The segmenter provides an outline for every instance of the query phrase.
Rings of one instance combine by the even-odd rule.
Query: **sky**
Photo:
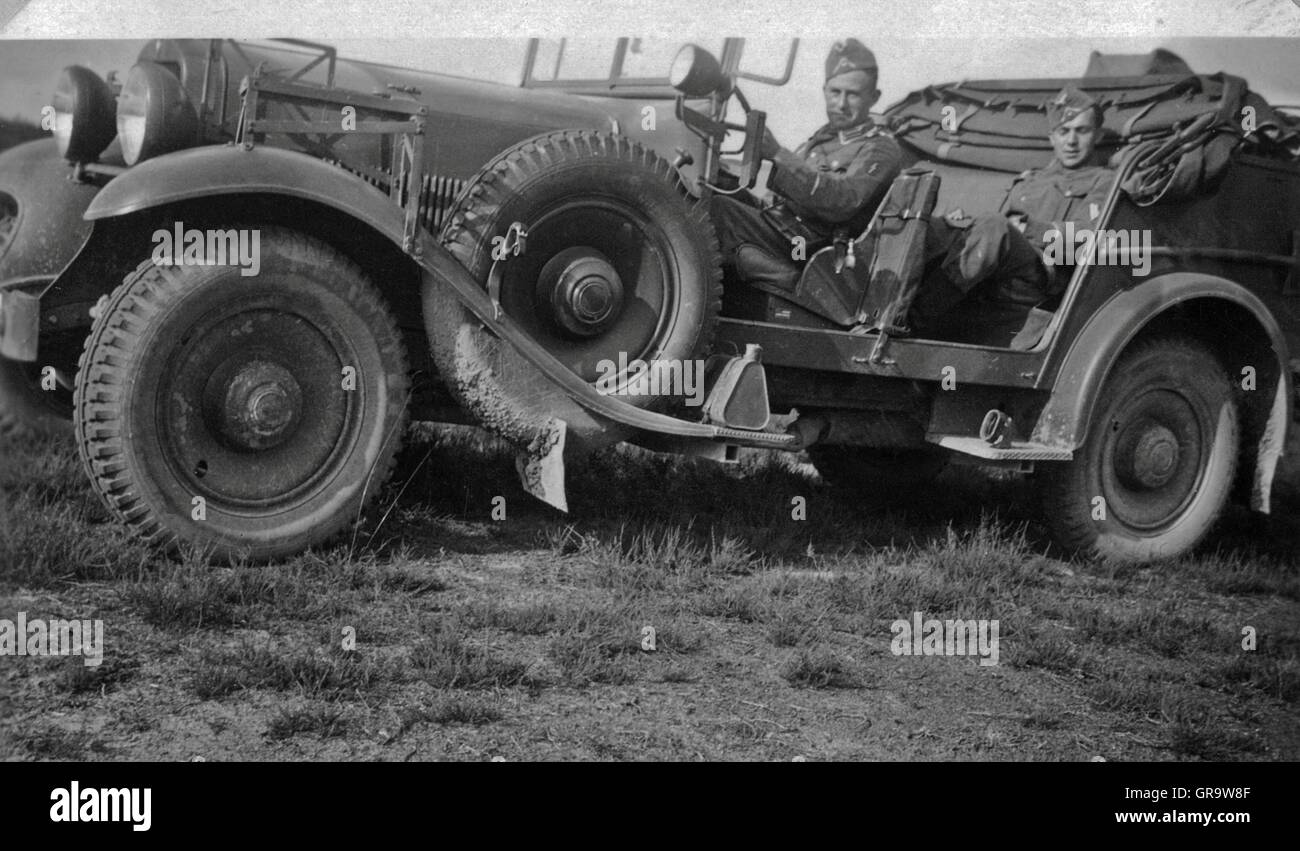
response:
[[[881,68],[879,110],[925,84],[962,79],[1078,76],[1083,72],[1091,52],[1143,53],[1162,46],[1182,56],[1198,72],[1226,71],[1243,77],[1271,103],[1300,105],[1300,38],[1212,38],[1110,37],[1043,39],[1001,36],[983,39],[895,37],[873,39],[864,32],[860,36],[874,51]],[[84,64],[102,75],[113,68],[124,74],[146,40],[128,40],[0,41],[0,117],[23,116],[37,121],[41,107],[49,102],[59,70],[66,64]],[[341,39],[334,42],[342,56],[516,83],[521,75],[526,39]],[[820,92],[825,54],[831,39],[814,37],[800,39],[793,79],[784,88],[744,82],[743,87],[755,107],[769,111],[769,125],[786,147],[793,147],[824,121]],[[791,40],[766,37],[747,41],[747,66],[774,73],[782,68]],[[698,40],[709,45],[719,40],[713,37]]]
[[[1274,104],[1300,104],[1300,0],[719,0],[522,0],[336,0],[326,5],[312,0],[223,0],[219,3],[194,3],[183,0],[0,0],[0,115],[40,116],[61,66],[75,62],[102,73],[114,68],[125,73],[146,37],[243,37],[289,36],[332,42],[343,56],[517,83],[527,35],[613,38],[631,34],[664,41],[716,44],[724,34],[748,36],[747,53],[757,66],[780,68],[793,33],[802,37],[793,79],[782,88],[749,83],[743,88],[756,107],[769,111],[769,127],[791,148],[824,121],[820,92],[826,48],[836,39],[856,35],[875,51],[881,68],[879,110],[928,83],[981,78],[1072,77],[1082,74],[1091,51],[1141,53],[1163,46],[1184,57],[1197,72],[1227,71],[1246,78],[1253,88]]]

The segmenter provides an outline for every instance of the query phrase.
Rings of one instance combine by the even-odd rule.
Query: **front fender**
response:
[[[1161,276],[1112,296],[1091,318],[1071,344],[1056,375],[1051,394],[1037,421],[1031,441],[1077,449],[1084,441],[1105,380],[1125,349],[1156,317],[1182,304],[1201,299],[1214,300],[1244,309],[1259,323],[1275,358],[1278,378],[1277,386],[1258,389],[1270,396],[1269,413],[1259,445],[1251,501],[1255,510],[1268,511],[1273,472],[1282,454],[1286,431],[1292,417],[1293,388],[1286,339],[1276,319],[1260,299],[1243,286],[1225,278],[1200,273],[1180,272]]]
[[[116,178],[98,194],[84,215],[91,221],[110,220],[145,210],[217,195],[260,196],[277,194],[305,199],[340,211],[368,225],[401,248],[403,242],[404,212],[384,194],[354,175],[312,157],[281,149],[256,147],[250,150],[233,145],[187,150],[148,161]],[[622,423],[685,437],[717,437],[719,427],[681,422],[661,414],[643,411],[600,394],[565,367],[500,311],[481,285],[427,232],[419,233],[410,252],[427,276],[426,290],[440,287],[462,303],[484,326],[519,350],[524,358],[540,370],[541,378],[583,407]]]
[[[246,148],[232,144],[191,149],[147,161],[114,178],[94,199],[84,214],[89,221],[108,219],[171,204],[213,196],[234,195],[285,195],[318,203],[338,210],[373,227],[398,245],[402,244],[404,212],[382,192],[352,173],[303,153],[268,147]]]
[[[32,291],[57,276],[77,254],[90,236],[92,225],[82,217],[98,191],[96,186],[70,180],[71,169],[59,153],[53,138],[38,140],[13,147],[0,154],[0,215],[16,215],[16,220],[6,224],[0,236],[0,289],[17,286]]]

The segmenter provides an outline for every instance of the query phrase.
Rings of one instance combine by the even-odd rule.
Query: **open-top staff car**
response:
[[[518,445],[523,487],[562,509],[564,458],[621,440],[725,460],[740,446],[809,452],[825,476],[873,487],[932,473],[949,457],[1034,471],[1045,488],[1047,516],[1063,545],[1093,553],[1149,560],[1194,547],[1232,497],[1265,512],[1294,412],[1294,353],[1300,345],[1300,182],[1295,123],[1251,93],[1239,78],[1173,69],[1160,74],[1088,76],[1076,82],[1102,100],[1118,175],[1100,215],[1099,230],[1150,235],[1149,269],[1081,253],[1057,309],[1030,317],[1012,337],[984,338],[977,316],[962,333],[932,340],[909,334],[906,313],[918,286],[924,219],[937,210],[994,208],[1016,172],[1044,161],[1043,105],[1064,81],[1000,81],[927,87],[887,113],[914,165],[899,177],[867,228],[807,258],[780,294],[724,278],[704,198],[755,184],[763,114],[749,108],[736,81],[785,82],[794,59],[768,78],[744,72],[743,40],[725,40],[719,57],[692,45],[677,51],[623,38],[585,80],[565,73],[579,57],[566,42],[532,42],[520,89],[340,60],[326,47],[162,40],[147,45],[118,90],[82,68],[66,70],[55,105],[57,142],[37,142],[0,155],[0,402],[6,417],[48,423],[52,412],[70,413],[87,471],[109,509],[141,534],[158,541],[191,540],[268,559],[326,540],[355,519],[387,477],[408,416],[479,422]],[[685,399],[683,373],[709,354],[706,395]],[[738,174],[730,174],[723,143],[743,131]],[[734,101],[747,112],[744,125],[725,121]]]

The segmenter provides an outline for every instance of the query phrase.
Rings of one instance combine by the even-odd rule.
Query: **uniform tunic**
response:
[[[947,314],[969,297],[983,303],[984,313],[1000,315],[1010,329],[1025,318],[1031,308],[1041,306],[1059,295],[1068,279],[1045,266],[1042,255],[1051,232],[1064,232],[1066,223],[1072,222],[1076,231],[1096,228],[1115,173],[1105,166],[1087,165],[1068,170],[1054,159],[1050,165],[1017,175],[997,212],[965,217],[951,215],[930,220],[926,241],[926,276],[910,314],[915,331],[949,337],[954,333],[954,317]]]
[[[836,228],[845,227],[853,237],[864,228],[901,168],[902,153],[896,141],[886,130],[870,122],[840,132],[824,126],[794,152],[782,149],[774,156],[769,185],[780,200],[764,211],[751,196],[712,196],[711,207],[725,262],[734,263],[737,250],[743,245],[754,245],[780,262],[791,263],[792,242],[797,236],[803,239],[807,256],[830,241]]]
[[[850,232],[863,230],[900,170],[902,154],[897,142],[886,130],[869,121],[850,129],[837,132],[826,125],[792,153],[782,150],[775,155],[769,184],[793,213],[815,230],[829,237],[835,225],[847,225]]]
[[[1001,208],[1004,214],[1020,213],[1026,217],[1024,233],[1029,242],[1041,251],[1045,241],[1045,234],[1054,229],[1062,232],[1066,222],[1073,222],[1076,230],[1095,228],[1115,174],[1113,170],[1101,165],[1083,166],[1068,170],[1055,159],[1046,168],[1021,173],[1014,181]]]

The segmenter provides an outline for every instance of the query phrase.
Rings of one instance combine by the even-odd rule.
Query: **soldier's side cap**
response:
[[[877,68],[875,55],[855,37],[834,42],[826,60],[825,67],[827,80],[844,73],[861,70],[875,72]]]
[[[1062,124],[1072,120],[1081,114],[1090,110],[1099,110],[1099,103],[1088,94],[1071,85],[1067,85],[1047,104],[1046,109],[1049,128],[1054,129]]]

